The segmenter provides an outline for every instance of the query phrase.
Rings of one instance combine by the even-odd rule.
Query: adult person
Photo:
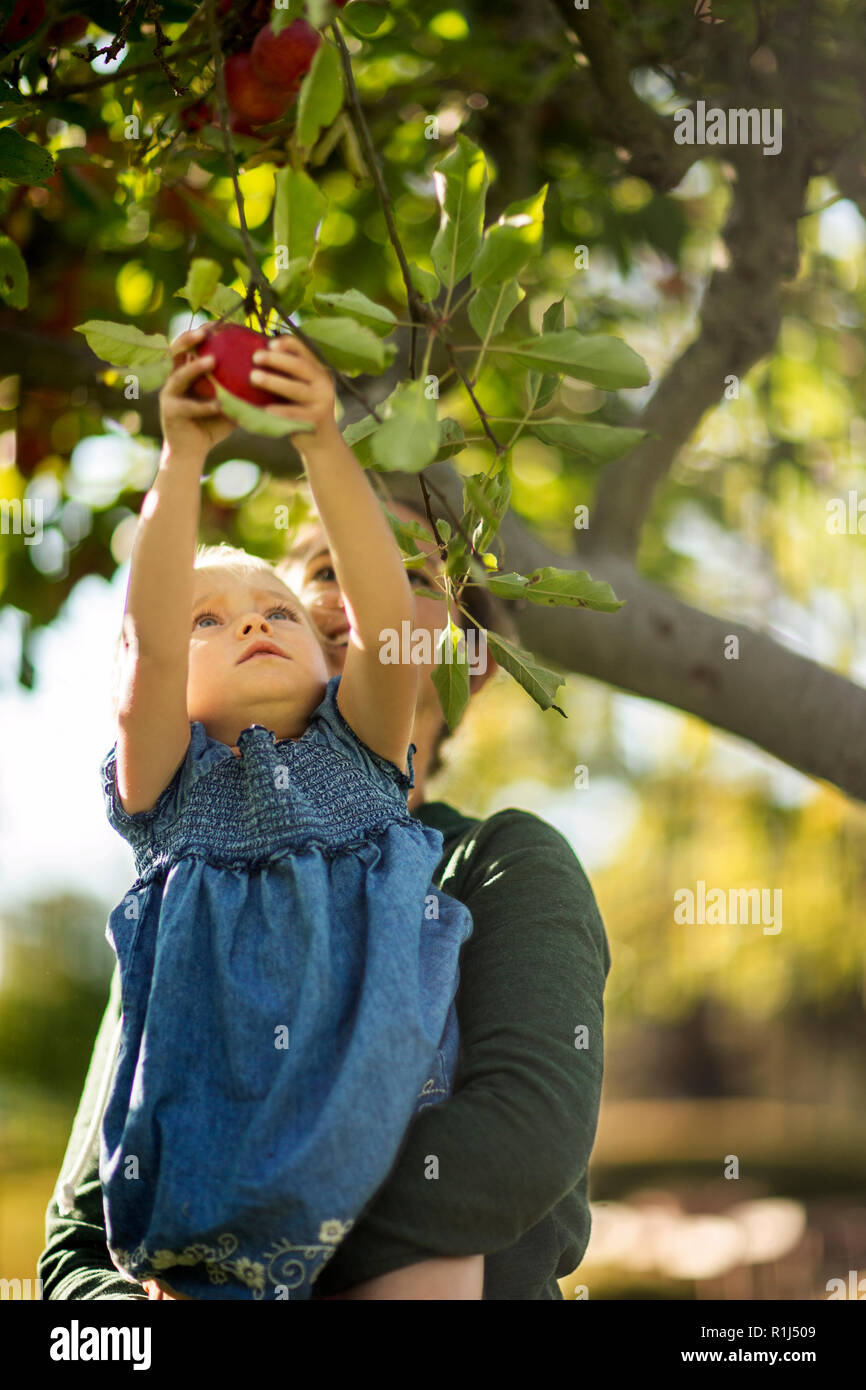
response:
[[[318,1298],[351,1298],[354,1285],[427,1260],[485,1254],[485,1300],[562,1299],[557,1280],[572,1273],[583,1257],[590,1231],[587,1169],[598,1120],[603,1068],[603,991],[611,963],[607,938],[589,882],[571,846],[558,831],[531,813],[511,808],[479,821],[425,794],[447,731],[433,680],[435,664],[421,665],[415,724],[414,784],[408,802],[411,813],[443,834],[443,855],[433,882],[469,906],[475,927],[461,954],[457,1011],[462,1039],[453,1096],[416,1114],[387,1179],[317,1280]],[[63,1217],[53,1196],[46,1215],[46,1245],[37,1264],[45,1298],[59,1300],[141,1297],[116,1272],[107,1251],[96,1141],[88,1167],[76,1188],[74,1210]],[[313,521],[296,538],[282,570],[320,628],[332,675],[342,671],[349,626],[322,529]],[[116,971],[61,1173],[67,1173],[91,1127],[120,1014],[119,983]],[[464,604],[473,619],[451,614],[465,630],[477,623],[507,632],[509,624],[488,593],[468,589]],[[418,593],[412,633],[424,628],[433,636],[444,624],[445,604]],[[429,559],[412,583],[432,588],[444,569],[433,538],[417,542]],[[390,501],[389,510],[403,521],[426,521],[423,510]],[[470,702],[496,667],[488,653],[487,667],[470,678]]]

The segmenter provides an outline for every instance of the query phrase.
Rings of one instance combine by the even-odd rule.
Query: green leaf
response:
[[[275,438],[298,432],[311,432],[314,428],[311,422],[281,418],[270,414],[264,409],[243,400],[226,390],[215,379],[211,377],[223,414],[250,433]]]
[[[544,205],[548,185],[544,185],[537,194],[509,205],[495,224],[486,230],[481,248],[472,267],[472,284],[476,287],[500,282],[517,274],[540,249],[543,235]]]
[[[470,689],[468,656],[464,634],[449,616],[447,626],[443,627],[436,649],[436,658],[432,678],[449,730],[453,730],[460,721],[469,700]]]
[[[301,326],[306,335],[325,350],[331,364],[353,376],[365,371],[374,374],[382,372],[390,364],[397,351],[396,345],[386,344],[369,329],[349,317],[306,319]]]
[[[511,492],[511,484],[507,469],[503,464],[498,473],[487,474],[477,473],[463,479],[464,503],[464,513],[461,523],[462,530],[469,535],[475,550],[485,551],[496,533],[509,505]]]
[[[176,292],[177,297],[187,298],[192,310],[196,312],[206,305],[219,284],[222,271],[219,263],[205,258],[195,258],[191,263],[184,288]]]
[[[625,454],[647,435],[647,431],[633,428],[608,426],[603,424],[584,423],[555,419],[548,419],[537,423],[530,423],[530,430],[544,443],[567,450],[591,461],[608,462]]]
[[[306,257],[297,257],[289,262],[285,268],[279,271],[272,283],[272,287],[279,301],[282,312],[286,316],[292,313],[303,301],[306,289],[312,278],[312,266]]]
[[[426,554],[418,549],[416,538],[430,539],[428,533],[418,522],[406,523],[392,513],[387,509],[382,507],[397,542],[404,554],[404,559],[407,555],[413,562],[425,563],[427,558]],[[419,567],[418,563],[407,564],[407,568],[415,568]]]
[[[385,336],[391,332],[397,323],[396,316],[388,309],[376,303],[360,291],[353,288],[345,292],[320,293],[314,294],[314,302],[324,313],[333,312],[337,313],[345,312],[365,325],[378,335]]]
[[[543,666],[528,652],[508,642],[501,636],[488,629],[486,635],[487,648],[497,663],[517,680],[543,710],[553,707],[565,717],[564,712],[554,704],[554,697],[559,687],[565,683],[565,677],[561,674]]]
[[[459,422],[450,417],[444,417],[439,422],[440,433],[439,448],[435,457],[437,461],[446,459],[463,450],[467,445],[463,429]]]
[[[218,284],[204,305],[215,317],[227,322],[244,323],[246,318],[244,298],[235,291],[224,285]]]
[[[302,17],[305,7],[305,0],[282,0],[281,4],[272,7],[270,23],[275,34],[278,34],[296,18]]]
[[[4,234],[0,234],[0,297],[13,308],[26,309],[28,301],[29,281],[27,266],[18,246],[11,238]]]
[[[383,469],[418,472],[435,458],[440,442],[440,433],[435,399],[427,399],[422,381],[413,381],[399,385],[385,403],[383,410],[386,419],[371,440],[373,456]]]
[[[161,334],[146,335],[139,329],[131,325],[107,321],[88,321],[82,325],[76,326],[75,331],[82,333],[91,349],[97,356],[115,366],[141,367],[172,361],[168,340]]]
[[[309,70],[302,82],[299,94],[295,129],[299,145],[311,149],[321,130],[330,125],[340,111],[343,101],[342,73],[339,55],[335,46],[327,40],[323,40],[316,52]]]
[[[380,423],[373,415],[368,415],[346,427],[342,432],[343,440],[352,450],[361,466],[379,471],[379,467],[372,453],[371,444],[371,436],[379,427]]]
[[[318,29],[324,27],[325,23],[334,15],[333,0],[306,0],[304,8],[306,12],[306,17],[311,26]]]
[[[409,267],[411,283],[424,303],[431,303],[437,296],[441,287],[438,277],[415,263],[411,263]]]
[[[11,128],[0,129],[0,178],[19,184],[38,184],[51,177],[55,170],[54,162],[49,153],[33,141],[27,139]]]
[[[478,289],[469,301],[468,308],[468,315],[473,328],[481,342],[489,341],[501,333],[510,315],[520,302],[526,297],[516,278],[497,284]]]
[[[556,391],[559,379],[557,375],[545,375],[535,372],[530,372],[527,379],[527,387],[529,395],[529,411],[540,410],[549,403]],[[552,303],[544,313],[542,323],[542,336],[557,333],[565,328],[564,299]]]
[[[560,569],[548,566],[537,570],[525,577],[516,573],[489,576],[487,583],[491,592],[500,597],[508,599],[521,599],[538,604],[586,608],[604,612],[614,612],[623,606],[605,581],[594,581],[587,572]]]
[[[469,272],[481,242],[488,178],[487,166],[483,152],[463,134],[458,133],[455,146],[434,168],[434,180],[440,205],[440,225],[432,244],[431,255],[437,274],[450,291]]]
[[[390,19],[387,6],[380,4],[364,3],[363,0],[358,0],[341,13],[341,22],[354,33],[360,37],[368,39],[375,36]]]
[[[509,356],[519,365],[567,375],[586,381],[603,389],[621,389],[645,386],[651,378],[644,360],[620,339],[610,335],[583,336],[576,329],[570,328],[533,339],[490,347],[488,351]]]
[[[289,264],[297,258],[312,259],[316,248],[317,230],[327,207],[327,200],[311,177],[305,171],[286,168],[277,172],[275,179],[275,193],[273,219],[275,250],[284,245]]]

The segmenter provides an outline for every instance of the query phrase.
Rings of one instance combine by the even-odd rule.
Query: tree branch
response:
[[[634,92],[630,81],[629,64],[623,53],[621,39],[601,4],[593,3],[585,10],[575,10],[573,0],[551,0],[568,28],[576,33],[604,107],[608,134],[631,153],[628,173],[644,179],[659,191],[666,191],[677,186],[697,156],[696,148],[673,143],[673,120],[660,116]]]
[[[609,582],[625,606],[614,615],[513,601],[506,604],[524,647],[555,668],[585,676],[690,713],[721,730],[741,737],[805,774],[830,782],[852,797],[866,801],[866,745],[861,734],[866,718],[866,689],[739,622],[713,616],[688,605],[642,578],[628,559],[610,553],[592,556],[591,577]],[[508,511],[499,532],[510,568],[525,575],[542,566],[575,569],[574,557],[561,555],[539,540],[513,511]],[[455,509],[460,507],[462,481],[449,464],[440,461],[424,470]],[[395,499],[419,506],[418,476],[394,473],[385,476]],[[730,635],[739,639],[739,659],[725,659],[725,643]]]
[[[602,550],[634,555],[657,487],[705,414],[721,400],[728,376],[743,377],[775,344],[781,318],[779,299],[782,283],[796,274],[799,258],[797,226],[811,172],[808,154],[792,139],[784,161],[764,159],[760,149],[741,147],[736,154],[738,171],[729,218],[723,233],[730,255],[730,267],[713,273],[701,304],[699,334],[667,371],[635,425],[659,436],[644,440],[626,457],[606,466],[597,491],[585,544],[588,555]]]

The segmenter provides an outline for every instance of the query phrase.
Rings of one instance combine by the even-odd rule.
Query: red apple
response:
[[[47,34],[47,39],[49,47],[62,47],[76,42],[83,38],[87,31],[90,21],[86,15],[75,13],[51,25]]]
[[[264,124],[275,120],[284,113],[291,95],[290,84],[286,82],[279,87],[263,83],[253,70],[249,52],[240,52],[227,59],[224,67],[228,104],[235,114],[252,125]]]
[[[45,0],[18,0],[0,36],[0,41],[9,44],[16,44],[31,36],[43,22],[46,12]]]
[[[286,399],[250,384],[250,372],[258,366],[252,360],[254,352],[266,347],[269,339],[265,336],[243,326],[234,324],[225,324],[220,326],[205,326],[210,330],[193,352],[198,357],[212,356],[217,360],[211,374],[220,385],[233,394],[254,405],[262,406],[278,402],[286,404]],[[191,389],[193,394],[208,400],[216,396],[212,383],[206,375],[196,380]]]
[[[302,18],[297,18],[277,35],[270,24],[263,27],[256,36],[250,54],[253,70],[260,80],[272,86],[286,86],[295,83],[309,70],[316,52],[322,42],[321,35]]]

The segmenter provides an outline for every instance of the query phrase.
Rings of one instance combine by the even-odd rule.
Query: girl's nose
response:
[[[273,629],[267,619],[259,615],[255,615],[242,621],[240,630],[242,635],[247,635],[252,631],[258,629],[269,632]]]

